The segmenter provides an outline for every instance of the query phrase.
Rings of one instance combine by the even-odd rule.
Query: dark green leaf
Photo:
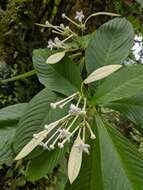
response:
[[[95,100],[93,101],[97,104],[103,105],[108,103],[114,101],[124,98],[130,97],[139,93],[143,88],[143,66],[141,65],[134,65],[132,66],[128,66],[122,69],[115,73],[114,73],[103,81],[103,83],[99,86],[93,99]]]
[[[50,89],[55,91],[58,92],[68,95],[80,89],[81,81],[79,69],[76,65],[76,64],[71,61],[72,60],[67,57],[63,58],[59,63],[51,65],[45,63],[47,59],[52,53],[54,53],[47,49],[38,49],[40,50],[35,50],[33,54],[33,62],[35,69],[37,72],[40,82]]]
[[[0,109],[0,121],[1,127],[2,127],[7,124],[7,125],[11,125],[13,123],[17,122],[20,118],[23,112],[27,105],[27,103],[20,103],[22,104],[17,104],[10,106],[8,106],[4,108]]]
[[[132,26],[125,18],[116,18],[104,24],[99,28],[97,30],[95,34],[89,44],[86,50],[85,55],[86,55],[85,59],[88,73],[92,73],[91,72],[99,67],[106,65],[113,64],[119,64],[128,56],[131,46],[132,48],[133,42],[134,34]]]
[[[1,127],[0,128],[0,165],[4,163],[7,163],[12,161],[14,156],[13,153],[12,144],[16,129],[18,121],[23,113],[27,105],[26,103],[20,103],[22,104],[17,104],[6,107],[0,110],[0,123]]]
[[[110,190],[121,190],[119,189],[126,190],[143,190],[143,158],[132,144],[115,129],[113,128],[108,124],[102,121],[100,117],[96,115],[96,123],[98,131],[99,139],[99,143],[101,158],[101,168],[103,180],[103,189]]]
[[[27,179],[31,181],[35,181],[41,178],[46,176],[46,175],[51,173],[53,170],[55,166],[57,166],[60,160],[64,155],[66,151],[66,148],[62,149],[57,148],[59,149],[55,150],[48,152],[50,151],[45,151],[39,156],[34,159],[31,160],[27,170],[26,175]]]
[[[143,92],[139,93],[139,94],[132,97],[126,98],[116,101],[110,103],[106,105],[103,106],[105,106],[112,109],[119,111],[121,113],[133,122],[138,126],[142,128],[143,130]]]

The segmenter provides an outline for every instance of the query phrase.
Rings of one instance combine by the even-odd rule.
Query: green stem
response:
[[[80,52],[73,54],[69,56],[72,60],[73,59],[77,57],[78,56],[82,55],[82,53]]]
[[[0,80],[0,84],[5,84],[5,83],[14,81],[24,79],[29,77],[37,73],[36,72],[35,70],[32,70],[23,74],[21,74],[17,76],[3,80]]]

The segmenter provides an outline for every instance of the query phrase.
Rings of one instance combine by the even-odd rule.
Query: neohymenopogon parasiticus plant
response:
[[[123,136],[116,125],[115,118],[119,123],[120,119],[120,114],[130,120],[134,128],[137,128],[142,134],[143,124],[143,65],[123,65],[124,62],[131,52],[134,38],[134,32],[131,23],[117,14],[104,12],[95,13],[85,18],[83,11],[79,11],[73,20],[63,13],[61,18],[65,19],[75,26],[74,32],[69,26],[62,24],[58,26],[52,24],[48,21],[44,24],[35,24],[41,27],[46,27],[51,29],[54,34],[59,36],[53,40],[49,39],[47,48],[33,51],[33,64],[39,80],[45,87],[42,91],[37,94],[28,104],[21,104],[2,109],[1,113],[8,113],[7,116],[1,116],[0,121],[4,127],[8,121],[13,121],[15,128],[12,143],[12,149],[15,155],[15,160],[25,159],[29,160],[25,176],[32,181],[37,180],[52,172],[55,167],[59,164],[62,158],[66,155],[67,160],[68,180],[64,190],[74,189],[75,190],[116,190],[120,189],[125,190],[143,190],[143,158],[141,154],[128,138]],[[115,17],[98,28],[93,33],[85,35],[87,32],[88,20],[97,16],[103,16],[103,15]],[[22,113],[18,112],[21,108]],[[12,113],[15,108],[15,114]]]

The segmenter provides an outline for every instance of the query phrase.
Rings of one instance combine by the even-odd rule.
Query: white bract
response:
[[[73,183],[73,182],[77,177],[80,171],[81,166],[82,162],[82,151],[79,151],[75,146],[79,145],[82,141],[83,140],[79,137],[81,136],[78,136],[73,145],[71,149],[70,156],[69,154],[68,167],[68,177],[71,184]]]
[[[106,65],[108,66],[104,66],[92,72],[84,81],[85,85],[86,84],[99,80],[100,80],[108,76],[114,72],[118,70],[123,66],[121,65]]]
[[[34,134],[32,139],[29,143],[24,146],[24,147],[16,157],[15,160],[19,160],[23,158],[29,154],[31,151],[32,153],[32,150],[36,148],[46,137],[48,133],[48,131],[44,130],[43,131],[37,134]]]
[[[52,55],[48,57],[47,61],[45,62],[48,64],[54,64],[60,61],[61,60],[62,60],[66,53],[66,51],[61,51],[63,52],[59,52]]]

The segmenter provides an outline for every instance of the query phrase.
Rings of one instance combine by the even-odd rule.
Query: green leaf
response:
[[[120,190],[118,189],[127,190],[142,190],[143,188],[143,158],[132,144],[115,129],[110,126],[107,123],[103,122],[99,116],[96,116],[96,123],[98,131],[99,139],[99,144],[101,159],[101,168],[103,180],[103,189],[110,190]]]
[[[47,49],[38,49],[40,50],[35,50],[33,54],[33,62],[35,69],[37,72],[40,82],[50,89],[55,91],[58,92],[68,95],[74,92],[79,90],[81,85],[81,79],[79,69],[76,65],[76,64],[72,62],[69,58],[65,56],[59,63],[51,65],[47,64],[46,63],[47,58],[52,54],[53,54],[53,52]]]
[[[24,111],[25,108],[26,110],[27,103],[19,103],[21,104],[17,104],[5,107],[5,108],[0,109],[0,121],[1,127],[2,127],[7,124],[8,125],[10,125],[16,122],[17,124],[17,122],[20,118],[22,114]]]
[[[49,90],[49,89],[46,88],[40,92],[32,99],[28,105],[26,110],[19,122],[17,130],[15,135],[14,148],[16,155],[32,138],[34,133],[40,132],[40,131],[44,129],[44,125],[56,120],[57,119],[65,114],[65,112],[63,109],[59,111],[59,109],[53,110],[54,109],[50,109],[50,104],[51,102],[55,102],[57,99],[57,95]],[[39,148],[40,150],[40,154],[41,152],[41,148]],[[36,157],[38,153],[36,153]]]
[[[16,123],[15,125],[7,126],[7,127],[5,126],[4,128],[0,129],[0,165],[4,164],[4,163],[6,164],[13,161],[14,156],[12,146],[12,144],[16,130]]]
[[[65,190],[74,190],[72,189],[81,190],[85,189],[92,190],[121,190],[119,189],[126,190],[143,190],[143,157],[139,153],[135,147],[116,129],[112,127],[104,121],[96,114],[95,119],[96,133],[97,138],[95,143],[92,142],[89,156],[85,155],[80,173],[76,181],[71,185],[68,183],[66,186]]]
[[[0,123],[1,127],[0,128],[0,165],[4,163],[8,163],[12,161],[14,156],[13,153],[12,144],[16,129],[18,121],[19,120],[27,105],[26,103],[20,103],[22,104],[17,104],[6,107],[0,110]]]
[[[133,44],[134,34],[132,26],[125,18],[116,18],[104,24],[99,28],[97,30],[91,41],[86,49],[85,56],[85,60],[88,73],[92,73],[91,72],[99,67],[106,65],[113,64],[121,64],[124,59],[128,56],[130,49],[131,48]]]
[[[63,149],[59,149],[55,150],[48,152],[50,151],[45,151],[39,156],[34,159],[31,160],[29,164],[26,172],[26,176],[28,180],[33,181],[39,180],[40,178],[44,177],[48,174],[50,174],[53,170],[55,166],[57,166],[59,162],[64,155],[67,149],[67,148],[64,147]]]
[[[143,129],[143,92],[140,92],[140,93],[134,96],[127,98],[126,98],[116,101],[109,103],[103,106],[106,106],[107,107],[115,110],[118,111],[125,116],[130,120],[136,125],[140,128]]]
[[[119,70],[118,72],[114,73],[103,81],[103,82],[98,88],[94,97],[93,98],[94,103],[101,105],[107,104],[107,103],[118,100],[124,98],[130,97],[139,93],[143,88],[143,66],[141,65],[131,65],[133,66],[128,66],[124,68]]]

